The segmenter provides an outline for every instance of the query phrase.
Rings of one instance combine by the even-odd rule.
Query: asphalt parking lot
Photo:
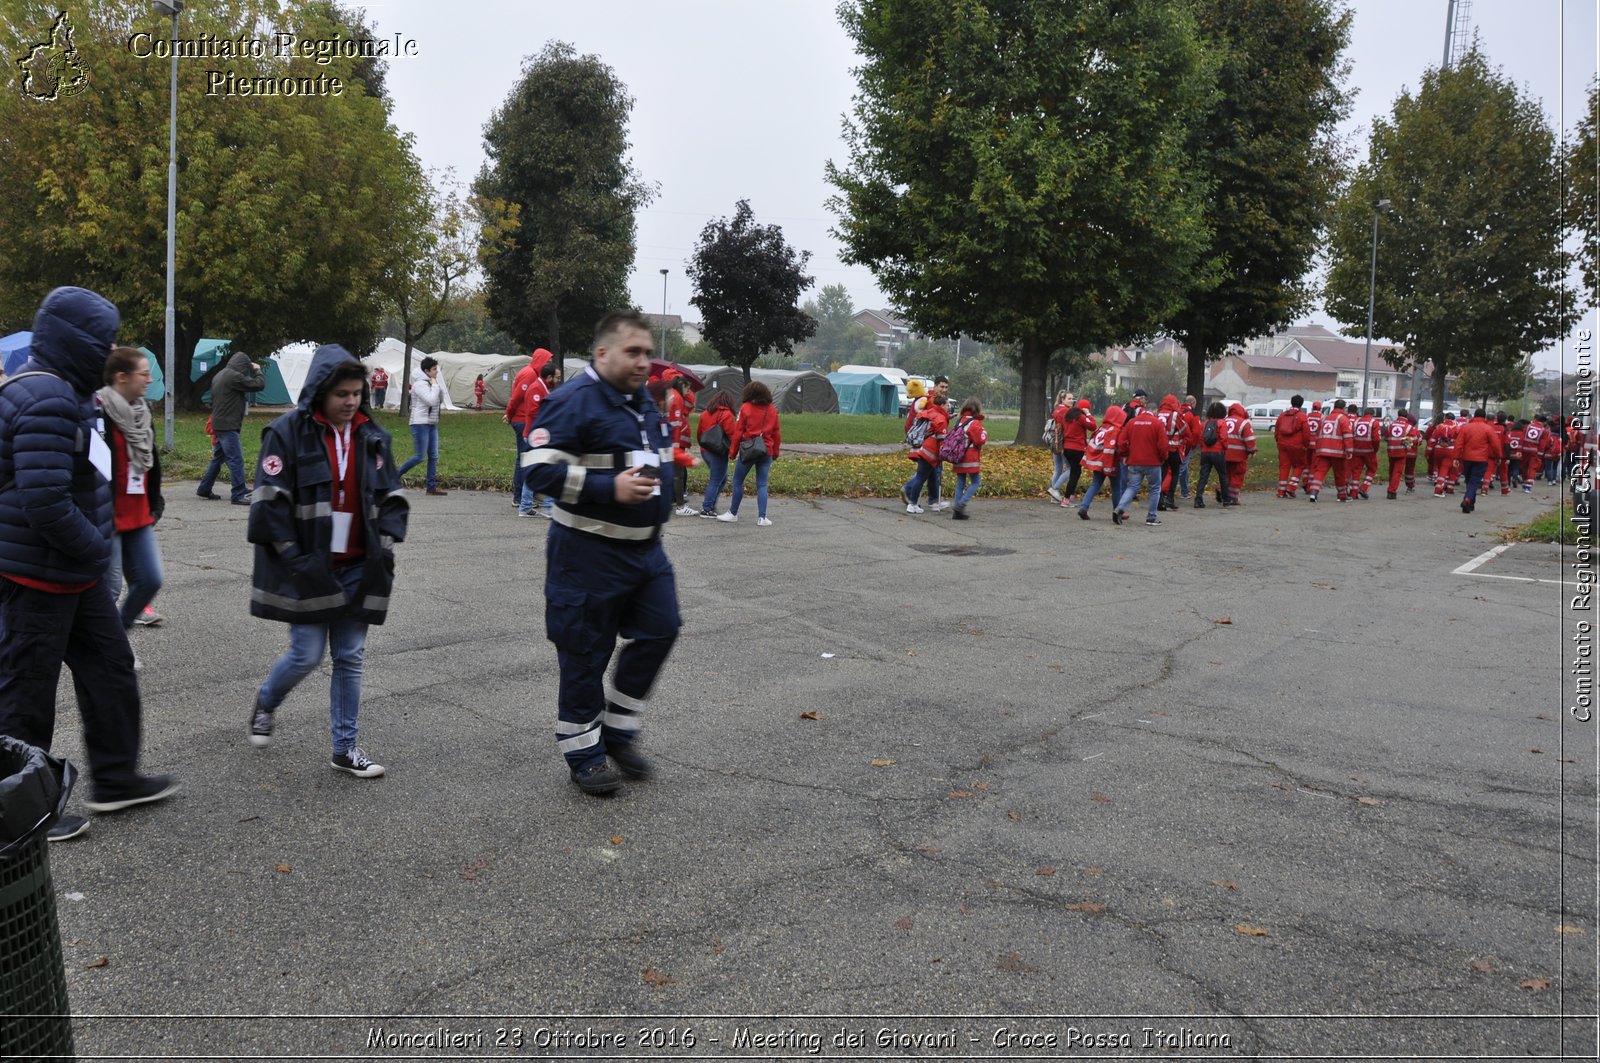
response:
[[[516,519],[506,496],[463,492],[415,501],[390,620],[369,641],[361,743],[390,773],[365,782],[329,770],[325,670],[286,702],[269,749],[245,743],[246,710],[286,630],[249,617],[245,513],[174,484],[162,526],[165,626],[134,632],[146,705],[146,768],[179,773],[186,789],[169,802],[96,819],[89,835],[50,852],[81,1057],[989,1058],[1590,1055],[1595,1047],[1596,733],[1566,713],[1565,606],[1558,548],[1519,545],[1484,560],[1497,525],[1531,519],[1557,496],[1489,498],[1470,516],[1431,496],[1314,506],[1251,495],[1239,510],[1180,510],[1158,528],[1112,526],[1102,505],[1088,524],[1041,502],[977,502],[964,524],[878,500],[773,500],[771,528],[679,518],[667,530],[686,626],[651,703],[645,735],[660,777],[599,800],[571,787],[553,745],[555,660],[543,633],[543,521]],[[79,750],[70,684],[63,682],[57,751]]]

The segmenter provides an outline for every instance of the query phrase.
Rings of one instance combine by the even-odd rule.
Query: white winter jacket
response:
[[[411,385],[410,425],[438,425],[440,410],[445,400],[444,384],[432,382],[426,374],[419,372],[414,378]]]

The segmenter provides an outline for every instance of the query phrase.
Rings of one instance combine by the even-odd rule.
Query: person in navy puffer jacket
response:
[[[177,789],[171,776],[138,773],[142,712],[132,649],[103,577],[109,556],[113,509],[109,478],[111,457],[96,429],[95,394],[121,319],[114,304],[84,288],[61,287],[47,294],[35,318],[30,359],[0,390],[0,732],[47,750],[52,744],[57,683],[63,662],[71,671],[83,724],[83,741],[93,787],[90,811],[110,812],[167,797]],[[82,817],[66,816],[49,832],[52,841],[76,836],[86,827]]]

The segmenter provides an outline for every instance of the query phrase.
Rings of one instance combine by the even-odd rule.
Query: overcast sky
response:
[[[852,97],[854,52],[829,0],[583,0],[558,3],[521,0],[374,0],[364,3],[378,31],[416,39],[417,55],[390,61],[389,78],[397,127],[414,135],[421,160],[429,167],[453,166],[468,181],[483,163],[482,126],[518,78],[523,61],[555,38],[606,62],[634,95],[630,156],[638,176],[659,186],[659,196],[638,218],[638,253],[631,281],[633,298],[648,312],[663,308],[663,267],[666,311],[698,320],[684,268],[705,223],[731,214],[737,199],[748,198],[758,222],[780,224],[790,245],[809,252],[817,285],[844,283],[858,308],[887,305],[869,270],[842,264],[825,201],[832,192],[822,171],[826,160],[846,161],[840,128]],[[1543,105],[1551,126],[1576,127],[1600,50],[1594,0],[1471,0],[1471,20],[1486,56]],[[1416,89],[1425,68],[1441,63],[1448,0],[1354,0],[1348,84],[1357,90],[1351,116],[1342,129],[1362,156],[1373,115],[1386,114],[1402,88]],[[1558,350],[1539,356],[1541,366],[1557,364]],[[1333,325],[1318,309],[1309,320]]]

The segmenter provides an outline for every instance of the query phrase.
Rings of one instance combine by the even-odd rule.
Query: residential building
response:
[[[902,347],[913,338],[913,334],[910,325],[888,310],[875,310],[863,309],[855,313],[852,318],[854,322],[871,330],[876,335],[876,345],[880,363],[885,366],[895,365],[896,356]]]

